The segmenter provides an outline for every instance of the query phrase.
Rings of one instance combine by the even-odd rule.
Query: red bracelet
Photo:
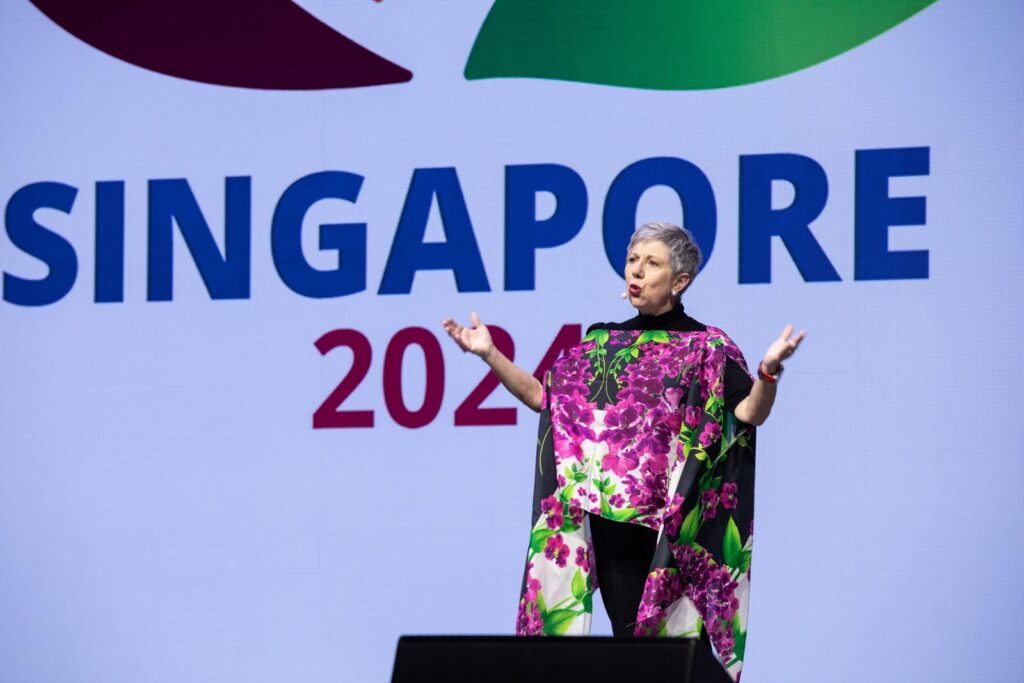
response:
[[[768,383],[775,384],[781,376],[783,369],[782,364],[779,364],[777,372],[775,375],[768,374],[763,367],[763,361],[758,364],[758,377],[762,380]]]

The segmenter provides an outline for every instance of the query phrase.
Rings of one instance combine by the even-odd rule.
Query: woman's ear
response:
[[[672,289],[675,291],[682,293],[688,286],[691,280],[690,274],[684,272],[676,275]]]

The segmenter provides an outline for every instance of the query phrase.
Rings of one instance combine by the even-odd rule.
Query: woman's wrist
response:
[[[774,367],[770,365],[770,361],[762,360],[758,367],[758,375],[760,379],[769,383],[773,384],[777,382],[782,373],[783,369],[781,362],[777,361],[774,362]]]

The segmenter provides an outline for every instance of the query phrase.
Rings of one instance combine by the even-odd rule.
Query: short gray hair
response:
[[[640,226],[633,234],[627,248],[627,253],[632,250],[635,244],[639,242],[656,240],[666,245],[669,251],[669,259],[673,278],[680,273],[689,273],[691,284],[698,272],[703,259],[700,249],[689,230],[685,228],[669,223],[661,222],[652,222]]]

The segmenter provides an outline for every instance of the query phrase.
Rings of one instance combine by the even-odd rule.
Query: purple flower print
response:
[[[683,582],[678,571],[661,568],[654,571],[647,579],[637,617],[637,623],[634,635],[641,637],[657,635],[661,624],[664,618],[666,609],[683,596],[684,590]]]
[[[546,521],[546,524],[549,529],[556,530],[562,529],[564,525],[564,515],[559,511],[559,512],[549,515]]]
[[[560,396],[552,411],[552,420],[554,425],[566,439],[578,443],[583,440],[594,440],[596,437],[591,426],[594,420],[593,410],[595,405],[587,402],[586,397],[588,389],[584,386],[582,390],[574,389],[571,394]]]
[[[587,555],[589,564],[596,569],[594,550],[592,539],[588,538],[587,541]],[[595,571],[589,575],[590,583],[590,589],[595,592],[599,589],[598,582],[599,578],[597,572]]]
[[[687,406],[685,410],[685,416],[684,420],[686,425],[691,428],[696,428],[700,422],[702,411],[698,406]]]
[[[667,452],[654,454],[645,462],[641,469],[645,474],[649,474],[658,479],[659,488],[663,488],[661,484],[667,485],[667,475],[669,462]]]
[[[582,546],[578,546],[576,549],[575,558],[575,564],[581,568],[584,573],[589,572],[589,560],[587,552],[587,549]]]
[[[729,482],[722,485],[721,494],[721,502],[724,509],[735,509],[738,503],[737,490],[737,484]]]
[[[670,387],[665,390],[664,395],[668,405],[674,409],[676,409],[683,397],[684,393],[682,389],[678,387]]]
[[[646,406],[636,400],[636,396],[631,393],[617,403],[609,407],[605,416],[605,425],[607,429],[628,434],[631,438],[640,428],[643,421],[643,415],[646,410]]]
[[[628,471],[636,469],[639,463],[639,454],[634,451],[614,453],[610,452],[603,457],[601,465],[603,471],[612,471],[620,477],[625,476]]]
[[[717,423],[709,422],[705,426],[698,438],[700,445],[706,448],[721,436],[721,428]]]
[[[582,526],[585,512],[580,508],[578,502],[574,505],[570,505],[569,511],[571,523],[576,526]]]
[[[666,496],[667,480],[665,473],[655,473],[650,466],[650,461],[646,461],[641,468],[639,477],[631,476],[624,479],[629,500],[631,505],[636,508],[641,516],[648,515],[656,515],[665,503]]]
[[[561,529],[564,524],[563,504],[554,495],[546,498],[541,501],[541,513],[547,515],[546,525],[550,529]]]
[[[538,592],[542,587],[541,582],[535,578],[529,577],[526,583],[526,589],[524,593],[524,599],[528,602],[536,602]]]
[[[646,410],[654,407],[660,404],[662,400],[660,393],[653,393],[645,392],[640,388],[631,384],[631,379],[628,375],[622,379],[625,379],[625,387],[616,394],[616,398],[619,404],[628,401],[640,406],[641,410]]]
[[[570,553],[570,549],[568,545],[564,543],[561,534],[557,534],[547,539],[544,551],[545,557],[554,562],[559,567],[565,567]]]
[[[524,599],[520,601],[517,617],[516,626],[516,636],[536,636],[543,635],[543,622],[538,608],[535,603]]]
[[[735,645],[732,630],[729,626],[739,606],[739,602],[735,594],[738,584],[732,580],[728,570],[715,564],[710,554],[704,549],[697,550],[687,544],[683,546],[673,546],[673,553],[680,570],[680,574],[685,583],[685,593],[693,602],[704,621],[712,642],[723,661],[728,661]]]
[[[554,445],[556,466],[560,466],[565,461],[571,458],[582,464],[584,460],[584,457],[580,440],[560,438],[555,440]]]
[[[718,494],[713,490],[710,489],[703,492],[701,496],[701,503],[703,507],[702,515],[704,520],[715,518],[717,514],[717,507],[719,500]]]
[[[625,504],[625,500],[622,495],[617,493],[613,495],[608,499],[609,505],[614,508],[622,508]]]
[[[563,418],[567,421],[584,425],[592,424],[594,419],[593,410],[593,406],[587,402],[587,390],[584,386],[583,391],[574,387],[573,391],[569,394],[560,396],[558,408]]]
[[[683,521],[683,517],[681,509],[685,499],[680,494],[676,493],[667,509],[664,516],[664,530],[667,538],[674,542],[677,538]]]

